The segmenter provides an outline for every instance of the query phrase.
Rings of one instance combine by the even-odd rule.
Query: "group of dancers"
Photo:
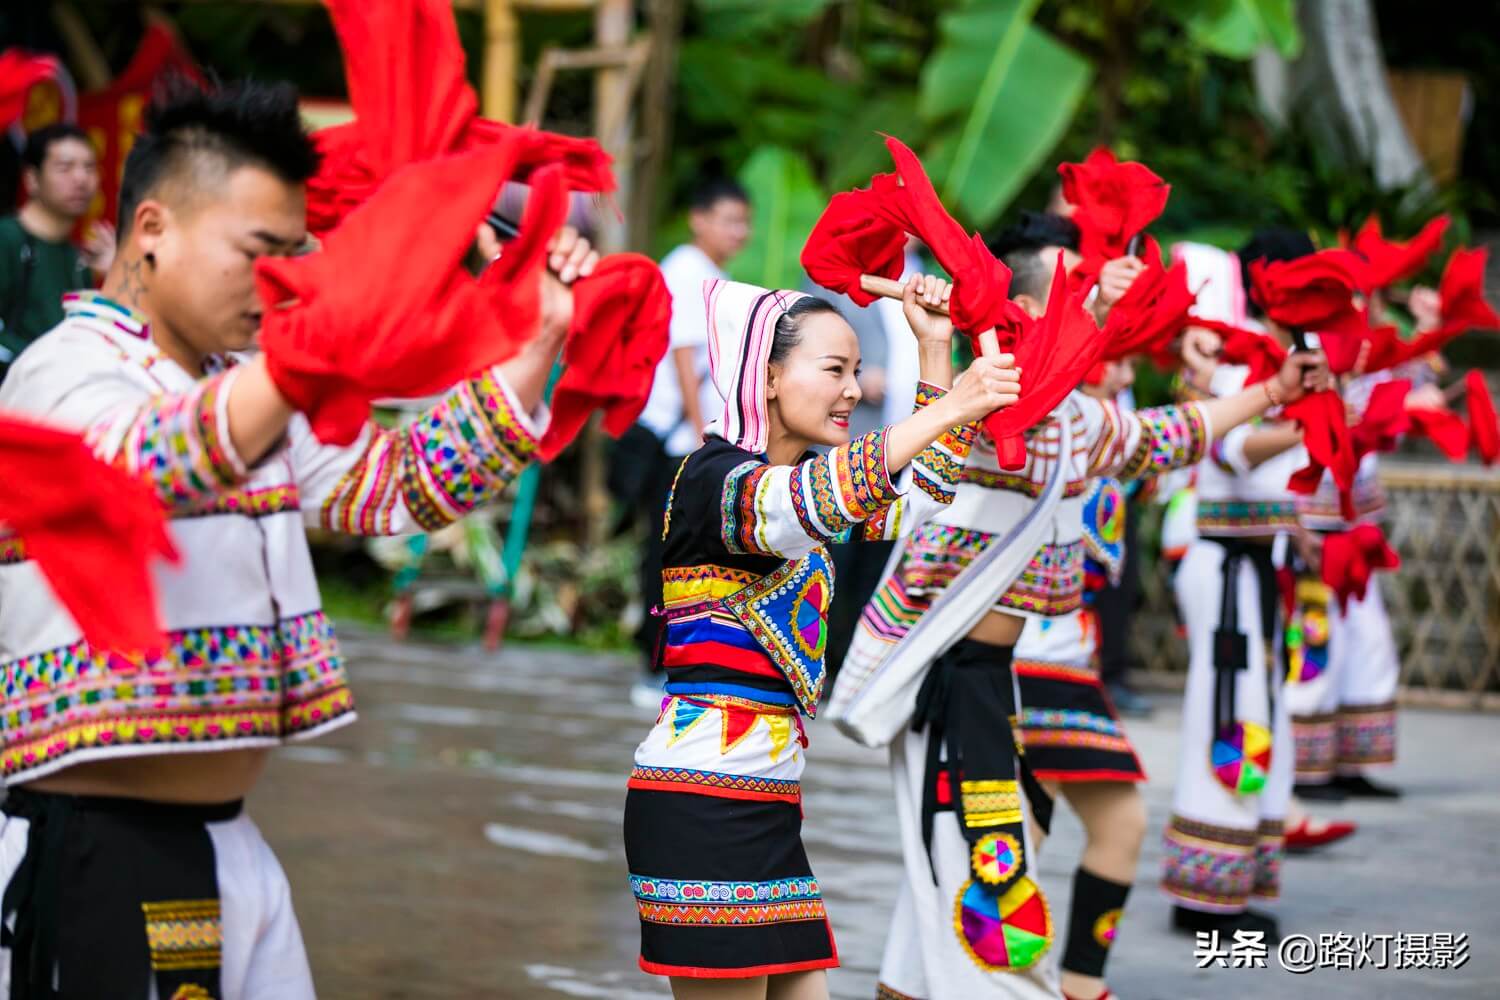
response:
[[[1378,529],[1377,454],[1408,433],[1427,433],[1453,457],[1500,452],[1484,383],[1468,378],[1468,419],[1450,409],[1432,358],[1447,338],[1500,324],[1480,294],[1483,252],[1455,251],[1439,289],[1402,292],[1418,331],[1403,337],[1385,312],[1441,244],[1441,220],[1404,245],[1367,226],[1342,248],[1318,250],[1301,234],[1265,230],[1239,254],[1181,245],[1166,257],[1146,232],[1169,195],[1160,177],[1102,151],[1061,169],[1064,212],[1033,214],[986,243],[950,218],[910,149],[888,139],[896,170],[831,199],[802,256],[814,281],[861,304],[898,297],[917,346],[921,378],[911,417],[850,440],[860,358],[854,330],[822,297],[712,280],[699,303],[670,302],[655,264],[629,253],[601,257],[565,220],[569,191],[609,193],[614,177],[598,144],[480,119],[447,2],[332,3],[357,120],[308,135],[290,87],[251,83],[166,87],[149,108],[123,173],[118,254],[100,290],[69,294],[62,323],[21,354],[0,389],[0,663],[4,663],[1,984],[10,997],[311,998],[315,990],[283,871],[242,807],[272,748],[353,722],[354,701],[314,577],[306,527],[379,535],[437,529],[499,494],[524,466],[556,456],[596,413],[619,435],[644,406],[673,307],[706,310],[712,378],[725,403],[674,475],[662,544],[664,701],[630,771],[623,832],[645,971],[668,977],[677,997],[822,998],[838,956],[822,893],[801,841],[805,724],[821,707],[854,740],[889,749],[903,867],[877,990],[882,998],[1099,997],[1146,831],[1139,759],[1092,667],[1097,641],[1085,591],[1122,564],[1123,485],[1190,469],[1197,516],[1175,579],[1190,658],[1163,882],[1180,928],[1277,931],[1248,901],[1278,895],[1284,845],[1326,843],[1350,831],[1294,812],[1293,791],[1381,794],[1364,769],[1394,760],[1396,651],[1371,573],[1395,562]],[[830,693],[824,651],[834,580],[827,546],[853,536],[898,542]],[[1057,932],[1033,871],[1059,794],[1085,824],[1057,976],[1046,959]],[[1180,403],[1130,411],[1113,399],[1124,371],[1144,357],[1180,372]],[[374,400],[436,395],[434,407],[399,430],[370,420]],[[507,180],[530,185],[524,218],[498,218],[492,207]],[[463,263],[481,223],[502,243],[476,279]],[[910,237],[929,248],[948,277],[903,273]]]

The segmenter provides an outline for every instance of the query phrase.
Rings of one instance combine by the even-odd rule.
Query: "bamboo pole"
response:
[[[509,123],[514,120],[516,105],[516,85],[519,63],[519,27],[511,0],[485,0],[484,13],[484,32],[485,44],[482,70],[481,109],[485,117]]]

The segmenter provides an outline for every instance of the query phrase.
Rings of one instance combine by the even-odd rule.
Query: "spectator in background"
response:
[[[114,227],[102,222],[92,226],[81,252],[71,242],[72,231],[87,212],[100,187],[96,153],[85,132],[74,125],[58,123],[31,133],[22,156],[22,180],[27,201],[15,215],[0,219],[0,363],[0,379],[16,355],[63,319],[61,297],[67,291],[93,286],[95,274],[102,276],[109,268],[115,253]]]
[[[750,236],[750,202],[745,190],[732,180],[718,179],[706,182],[695,191],[689,206],[691,241],[672,250],[661,262],[661,269],[673,302],[669,351],[657,368],[650,397],[635,426],[614,447],[610,472],[610,490],[632,516],[638,512],[646,518],[647,532],[640,568],[641,591],[646,613],[635,638],[647,672],[651,670],[661,621],[651,612],[660,605],[663,516],[672,481],[682,458],[700,446],[707,421],[721,410],[721,400],[709,376],[708,335],[703,282],[728,277],[725,267],[742,251]],[[660,678],[646,677],[632,690],[632,700],[655,709],[661,701]]]

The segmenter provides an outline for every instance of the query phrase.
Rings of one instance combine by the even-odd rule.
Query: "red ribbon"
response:
[[[6,415],[0,417],[0,522],[21,540],[26,557],[34,562],[90,646],[131,656],[158,651],[165,647],[150,570],[151,561],[160,558],[175,564],[179,559],[166,528],[161,502],[144,482],[96,458],[80,435]]]
[[[1324,536],[1321,560],[1321,575],[1324,582],[1336,595],[1341,609],[1345,608],[1350,597],[1363,600],[1373,573],[1378,570],[1394,570],[1400,567],[1400,557],[1388,544],[1380,528],[1373,524],[1363,524],[1345,532],[1331,533]]]

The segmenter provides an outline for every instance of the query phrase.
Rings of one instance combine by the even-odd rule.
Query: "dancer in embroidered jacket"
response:
[[[947,298],[945,283],[916,276],[905,287],[905,313],[920,341],[922,385],[914,416],[848,442],[848,417],[859,396],[857,338],[835,309],[820,298],[723,281],[705,283],[712,374],[726,401],[703,446],[682,462],[667,507],[663,573],[666,622],[658,655],[667,675],[666,696],[657,723],[636,752],[625,814],[626,853],[641,923],[641,969],[670,977],[679,996],[826,997],[823,970],[838,964],[831,929],[801,842],[800,782],[806,741],[799,716],[815,713],[823,684],[826,619],[833,584],[826,543],[853,529],[881,539],[909,531],[951,501],[978,419],[1016,400],[1020,386],[1008,356],[978,359],[950,392],[952,323],[921,308]],[[910,463],[910,487],[903,496],[892,477]],[[833,446],[824,456],[807,453],[814,443]]]
[[[1173,923],[1180,930],[1261,931],[1274,938],[1278,927],[1272,916],[1249,908],[1250,898],[1277,899],[1287,833],[1293,829],[1322,844],[1349,835],[1354,827],[1303,817],[1292,803],[1293,747],[1279,655],[1278,602],[1273,542],[1299,533],[1296,502],[1287,482],[1309,459],[1298,426],[1275,413],[1226,434],[1197,469],[1197,538],[1190,544],[1175,577],[1175,592],[1190,643],[1174,809],[1164,834],[1163,888],[1174,900]],[[1269,229],[1256,234],[1239,256],[1200,246],[1179,248],[1195,288],[1211,282],[1213,295],[1200,298],[1204,317],[1252,331],[1257,323],[1244,314],[1249,282],[1241,264],[1250,260],[1294,260],[1314,251],[1305,234]],[[1261,390],[1278,405],[1294,400],[1273,380],[1252,384],[1251,366],[1206,361],[1194,380],[1214,395]],[[1266,320],[1267,337],[1289,347],[1291,333]]]
[[[1029,802],[1044,830],[1051,804],[1017,755],[1010,720],[1018,711],[1011,665],[1017,640],[1027,619],[1064,617],[1083,603],[1083,506],[1089,480],[1102,475],[1130,479],[1197,462],[1215,434],[1253,417],[1270,405],[1260,388],[1217,401],[1128,412],[1075,391],[1026,439],[1026,466],[1016,474],[999,468],[993,444],[981,435],[970,451],[953,506],[915,533],[867,609],[834,691],[835,718],[845,718],[865,687],[907,656],[930,664],[916,702],[916,714],[891,745],[905,871],[881,969],[881,996],[966,999],[989,996],[1056,995],[1056,986],[1043,982],[1037,965],[1054,937],[1048,905],[1026,870],[1029,839],[1022,804]],[[1046,312],[1058,246],[1011,253],[1012,295],[1032,316]],[[1004,565],[991,558],[1019,539],[1040,538],[1039,546],[1017,551],[1007,580],[981,579],[968,569]],[[1276,379],[1294,399],[1316,375],[1316,359],[1290,360]],[[931,617],[962,595],[977,602],[978,613]],[[1060,495],[1047,509],[1037,508],[1041,498]],[[1027,524],[1040,525],[1040,534],[1023,534]]]
[[[531,459],[547,420],[542,390],[569,324],[572,292],[544,277],[541,331],[510,361],[472,373],[417,422],[399,433],[366,423],[350,447],[323,445],[286,400],[263,354],[233,365],[229,355],[253,346],[262,322],[255,261],[294,252],[305,239],[303,184],[317,164],[291,88],[249,84],[167,95],[150,109],[123,174],[119,255],[101,291],[68,295],[65,320],[20,356],[0,393],[0,407],[82,431],[98,456],[149,484],[167,513],[180,564],[154,573],[167,645],[137,656],[91,647],[18,547],[0,545],[0,660],[6,677],[0,753],[7,790],[0,841],[6,927],[0,993],[15,996],[88,996],[155,995],[294,1000],[314,994],[285,875],[241,805],[276,745],[318,736],[355,718],[336,638],[323,614],[306,536],[309,525],[363,534],[440,528],[501,490]],[[562,235],[553,260],[565,279],[591,271],[596,255],[574,234]],[[413,321],[405,363],[431,367],[435,338]],[[476,177],[444,194],[486,204],[503,179]],[[329,347],[361,331],[328,328]],[[363,302],[385,302],[383,289],[364,288]]]

